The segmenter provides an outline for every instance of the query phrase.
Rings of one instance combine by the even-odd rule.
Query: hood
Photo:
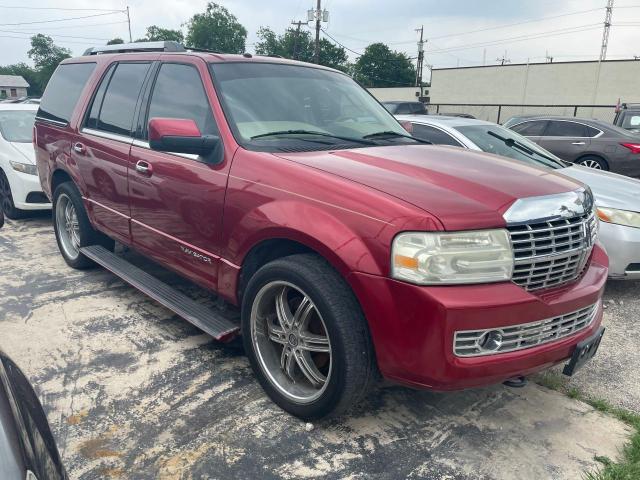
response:
[[[26,143],[22,142],[9,142],[9,145],[21,155],[22,159],[19,160],[23,163],[27,163],[35,165],[35,154],[33,144],[30,142]],[[23,161],[26,160],[26,162]]]
[[[548,169],[543,169],[492,155],[454,147],[422,145],[409,146],[389,146],[325,152],[278,154],[280,157],[340,176],[401,199],[436,216],[447,230],[460,230],[499,227],[505,224],[502,215],[516,199],[560,193],[579,189],[581,185]]]
[[[640,212],[640,180],[610,172],[592,169],[579,166],[572,166],[557,171],[559,172],[580,181],[589,186],[594,194],[596,205],[607,207]]]

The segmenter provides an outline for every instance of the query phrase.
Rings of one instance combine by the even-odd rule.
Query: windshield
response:
[[[568,165],[556,156],[540,147],[524,137],[510,130],[497,125],[472,125],[468,126],[453,127],[479,147],[482,151],[502,156],[509,157],[516,160],[556,169],[568,167]],[[502,139],[512,140],[516,145],[506,142]],[[488,132],[491,132],[497,136],[492,135]]]
[[[238,142],[247,148],[259,150],[284,150],[288,151],[336,148],[357,148],[365,145],[399,143],[416,143],[387,110],[382,107],[370,94],[349,77],[339,73],[317,68],[280,64],[239,62],[235,63],[211,63],[212,74],[228,121]]]
[[[36,111],[20,111],[22,110],[10,111],[0,110],[0,133],[5,140],[9,142],[30,143],[32,140],[32,129],[34,124]]]
[[[399,106],[399,104],[394,103],[382,102],[382,104],[390,113],[395,114]]]

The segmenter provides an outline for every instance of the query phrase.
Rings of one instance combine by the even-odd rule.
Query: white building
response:
[[[27,89],[30,85],[22,76],[8,75],[0,75],[0,99],[5,98],[18,98],[27,96]]]

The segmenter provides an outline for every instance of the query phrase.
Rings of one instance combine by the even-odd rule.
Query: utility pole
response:
[[[127,6],[126,9],[127,21],[128,23],[129,39],[130,44],[132,41],[131,26],[130,15],[129,6]]]
[[[548,63],[553,63],[554,57],[549,55],[549,53],[547,49],[545,56],[545,58]]]
[[[292,57],[294,60],[298,60],[298,45],[301,26],[302,25],[307,23],[300,21],[297,22],[293,21],[290,23],[297,26],[295,33],[293,51]]]
[[[506,62],[507,63],[511,63],[511,60],[507,58],[507,52],[505,49],[505,52],[502,58],[497,58],[496,61],[501,62],[501,65],[504,66]]]
[[[606,56],[611,25],[612,16],[614,0],[608,0],[607,2],[603,34],[602,41],[600,56],[599,60],[602,61],[606,60]]]
[[[316,19],[316,34],[315,39],[314,60],[317,65],[320,63],[320,40],[321,18],[321,0],[317,0]]]
[[[417,59],[416,80],[416,87],[420,87],[420,97],[423,97],[423,91],[422,84],[423,70],[424,54],[423,25],[415,31],[420,33],[420,39],[418,42],[418,55]]]
[[[321,0],[317,0],[317,8],[308,10],[308,23],[315,20],[316,24],[315,27],[316,33],[315,38],[314,57],[314,61],[316,64],[320,64],[320,40],[321,22],[328,22],[329,18],[329,12],[326,10],[323,11],[321,5]]]

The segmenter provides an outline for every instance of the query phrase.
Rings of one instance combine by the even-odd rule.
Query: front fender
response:
[[[379,275],[384,274],[385,266],[380,264],[382,259],[372,251],[373,246],[362,240],[367,237],[361,232],[356,232],[342,220],[323,209],[309,203],[288,200],[290,201],[275,201],[262,205],[244,216],[237,224],[230,236],[227,244],[234,262],[240,265],[248,252],[262,241],[281,238],[298,242],[319,253],[337,270],[344,275],[352,271],[364,272]],[[371,219],[366,223],[376,223],[367,227],[371,234],[376,230],[388,228],[390,224]],[[367,226],[359,224],[359,230]]]

